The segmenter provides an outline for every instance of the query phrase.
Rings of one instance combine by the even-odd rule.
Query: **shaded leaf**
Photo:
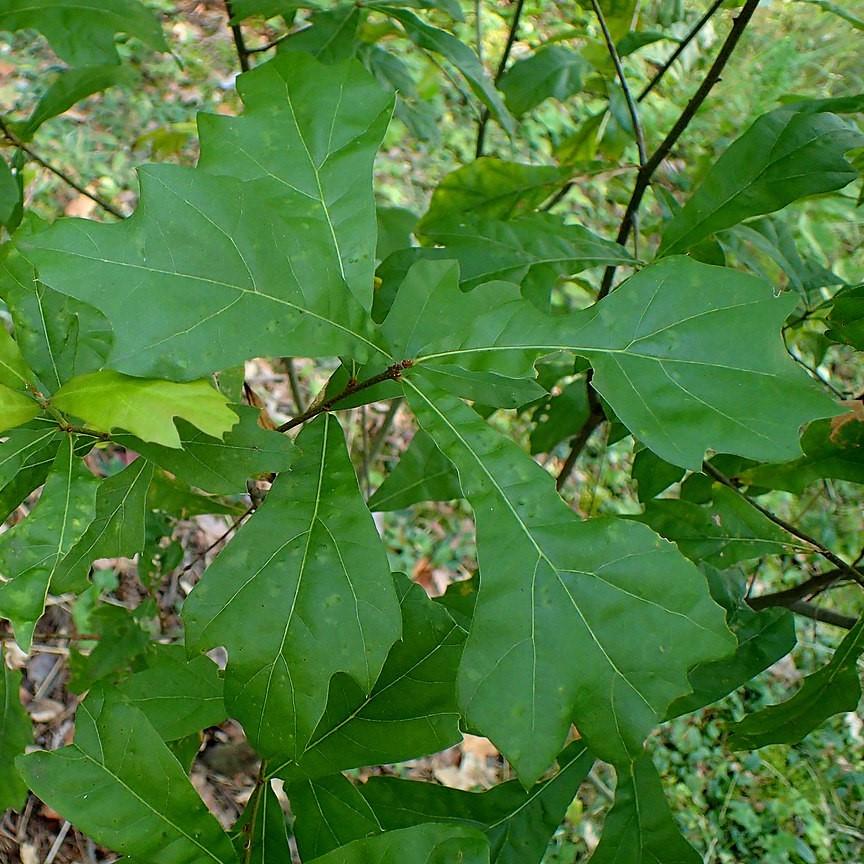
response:
[[[226,495],[245,492],[248,478],[267,472],[280,472],[288,469],[295,458],[295,449],[291,440],[286,435],[260,427],[258,420],[261,412],[251,406],[235,404],[230,409],[240,418],[238,423],[221,438],[212,437],[181,420],[176,423],[182,449],[169,448],[139,440],[130,435],[113,435],[115,441],[128,449],[138,452],[174,474],[180,480],[212,493]]]
[[[78,709],[74,744],[56,751],[31,753],[16,760],[18,766],[34,793],[98,842],[131,857],[159,861],[163,864],[187,864],[209,862],[235,864],[238,860],[227,837],[197,795],[180,764],[138,708],[108,696],[104,691],[93,691]]]
[[[288,842],[285,817],[278,799],[269,782],[255,788],[242,815],[232,830],[235,847],[244,864],[292,864],[292,857]]]
[[[685,251],[712,233],[736,224],[750,217],[773,212],[800,198],[841,188],[857,178],[857,172],[842,156],[847,150],[864,145],[864,135],[834,114],[799,112],[793,106],[780,108],[758,118],[751,127],[726,150],[710,169],[702,183],[683,207],[665,226],[659,254],[667,255]]]
[[[15,767],[15,760],[32,742],[32,731],[30,718],[21,703],[18,692],[22,682],[21,672],[10,669],[6,663],[2,644],[0,644],[0,776],[3,780],[0,790],[0,812],[10,808],[19,809],[23,806],[27,792],[27,786],[19,775]]]
[[[500,80],[499,87],[504,94],[508,108],[517,116],[526,113],[551,96],[562,103],[581,89],[583,77],[591,70],[590,64],[578,53],[558,45],[552,45],[541,49],[530,57],[513,63]]]
[[[21,196],[18,182],[5,159],[0,159],[0,226],[13,227],[13,222],[19,209]]]
[[[638,485],[638,497],[641,502],[646,502],[655,497],[673,484],[681,480],[686,472],[679,466],[673,465],[662,459],[650,450],[642,447],[635,455],[632,468],[632,476]]]
[[[362,500],[338,421],[326,413],[307,425],[296,441],[301,454],[291,471],[278,477],[265,501],[206,572],[183,606],[188,650],[204,651],[222,644],[229,651],[224,698],[230,714],[242,722],[248,738],[263,757],[297,758],[303,753],[326,708],[326,685],[337,672],[345,672],[364,694],[369,693],[400,630],[398,607],[385,552],[371,517]]]
[[[180,448],[182,444],[174,422],[175,417],[185,419],[210,436],[220,437],[237,423],[237,415],[228,407],[226,397],[204,380],[182,383],[160,380],[134,378],[107,369],[77,377],[64,384],[51,400],[56,408],[80,418],[91,428],[108,434],[115,428],[125,429],[143,440],[173,448]]]
[[[29,649],[35,625],[43,613],[49,586],[64,557],[86,530],[94,515],[97,479],[74,453],[72,435],[66,435],[61,443],[38,504],[25,519],[0,537],[0,615],[10,620],[15,630],[16,640],[25,652]]]
[[[83,535],[58,564],[52,576],[52,589],[57,593],[84,590],[87,586],[87,575],[92,562],[101,558],[131,558],[143,549],[145,541],[145,520],[147,496],[153,473],[153,465],[140,457],[122,471],[102,481],[97,489],[94,518]]]
[[[848,633],[837,648],[829,663],[805,678],[801,687],[789,700],[766,708],[748,716],[733,726],[728,742],[732,749],[753,749],[777,743],[792,744],[798,742],[834,714],[856,710],[861,697],[861,683],[857,663],[864,649],[864,617]]]
[[[402,639],[394,645],[371,693],[365,697],[359,687],[344,676],[337,677],[332,682],[326,711],[299,763],[276,765],[272,772],[289,780],[320,777],[361,766],[405,761],[445,749],[461,740],[455,689],[456,672],[466,634],[442,605],[429,600],[422,588],[400,574],[394,574],[402,611]]]
[[[641,752],[644,737],[674,699],[690,690],[686,671],[696,663],[716,659],[735,648],[720,608],[710,598],[703,576],[670,545],[639,524],[617,519],[580,520],[555,493],[553,479],[513,442],[491,428],[460,401],[432,388],[420,376],[406,380],[407,397],[421,424],[459,471],[461,485],[473,508],[477,526],[480,591],[458,679],[459,700],[468,724],[493,740],[526,784],[535,781],[554,759],[574,721],[591,750],[607,761],[625,763]],[[560,657],[580,656],[578,675],[561,668]],[[641,633],[638,650],[631,650],[629,634]],[[509,693],[506,711],[501,709],[500,692]]]
[[[583,377],[566,385],[559,393],[539,403],[532,416],[534,425],[530,434],[530,451],[532,455],[551,452],[557,445],[572,435],[576,434],[586,421],[590,412],[587,387]]]
[[[826,337],[835,341],[849,345],[864,352],[864,285],[846,288],[835,295],[827,321],[829,328],[826,332]]]

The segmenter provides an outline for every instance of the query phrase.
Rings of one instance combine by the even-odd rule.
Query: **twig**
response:
[[[854,564],[850,564],[839,557],[819,541],[775,514],[748,496],[729,478],[711,465],[705,461],[702,467],[703,472],[717,481],[731,489],[740,497],[772,522],[791,534],[813,547],[815,551],[864,587],[864,576]]]
[[[232,34],[242,73],[250,70],[249,55],[250,53],[246,46],[241,26],[234,19],[234,15],[231,0],[225,0],[225,5],[228,16],[228,21]]]
[[[518,29],[525,0],[516,0],[513,16],[504,50],[500,59],[493,81],[496,86],[503,75],[518,33]],[[490,118],[490,112],[488,108],[484,108],[479,121],[475,153],[477,158],[483,155],[487,125]]]
[[[784,346],[788,355],[808,373],[811,377],[829,390],[842,401],[848,396],[837,388],[819,372],[817,368],[811,366],[791,349],[786,339],[786,332],[784,327],[782,335]]]
[[[187,572],[199,561],[204,559],[206,555],[220,544],[232,533],[237,530],[243,521],[254,512],[257,506],[253,503],[239,516],[238,516],[224,532],[206,548],[195,555],[191,561],[182,569],[181,574]]]
[[[714,0],[709,8],[680,42],[671,55],[660,67],[654,76],[640,93],[637,98],[637,102],[643,101],[646,97],[659,83],[673,64],[713,16],[718,9],[724,4],[725,0]]]
[[[97,194],[89,192],[86,188],[72,178],[62,170],[51,164],[19,139],[8,127],[4,121],[0,118],[0,131],[8,142],[24,152],[35,162],[53,174],[77,192],[95,203],[104,210],[117,218],[124,219],[124,214],[110,203]]]
[[[52,864],[60,850],[71,827],[71,823],[67,820],[63,824],[54,841],[45,859],[44,864]]]
[[[636,215],[655,171],[673,148],[721,76],[724,69],[761,0],[746,0],[739,13],[734,19],[732,27],[716,58],[696,92],[684,108],[670,131],[639,172],[616,238],[618,243],[625,245],[634,226]],[[605,271],[598,299],[606,296],[612,287],[616,266],[610,265]]]
[[[245,51],[246,55],[251,55],[268,51],[278,46],[283,41],[294,33],[285,33],[274,40],[263,45],[250,48],[245,46]]]
[[[280,426],[277,431],[286,432],[306,422],[321,413],[329,411],[341,401],[355,394],[388,380],[398,380],[404,370],[414,364],[412,360],[404,360],[393,364],[382,372],[362,381],[349,381],[348,385],[339,393],[323,401],[314,403],[303,412]]]
[[[845,574],[842,570],[837,569],[818,574],[797,585],[784,590],[748,598],[747,603],[755,610],[778,606],[787,606],[800,600],[813,597],[828,588],[839,585]]]
[[[381,424],[369,444],[368,449],[364,452],[363,461],[364,471],[367,471],[374,463],[379,454],[397,414],[404,400],[402,397],[397,397],[391,401],[387,412],[383,419]]]
[[[647,154],[645,146],[644,134],[641,125],[636,104],[629,87],[618,52],[598,0],[591,0],[593,9],[601,29],[620,84],[623,90],[635,137],[639,156],[639,163],[642,167],[647,160]]]
[[[793,613],[809,618],[813,620],[831,624],[838,627],[849,630],[857,624],[857,619],[853,617],[849,616],[802,601],[797,601],[787,606]]]
[[[290,357],[284,357],[283,361],[285,365],[289,384],[296,413],[302,413],[306,408],[305,399],[296,373],[296,369],[294,365],[294,358]]]
[[[568,455],[556,479],[556,490],[561,490],[572,472],[578,458],[594,430],[602,423],[605,417],[602,407],[589,379],[586,383],[588,390],[588,400],[590,408],[589,414],[582,426],[571,441]]]

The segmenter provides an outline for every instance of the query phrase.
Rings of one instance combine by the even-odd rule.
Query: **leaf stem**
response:
[[[8,143],[24,152],[33,161],[56,176],[63,182],[80,194],[92,201],[108,213],[120,219],[125,219],[124,214],[109,202],[98,195],[89,191],[61,169],[50,163],[22,141],[11,131],[2,118],[0,118],[0,131]]]
[[[517,0],[515,7],[504,50],[500,59],[493,82],[496,86],[504,74],[514,44],[517,38],[519,25],[525,0]],[[480,117],[475,150],[475,158],[482,156],[484,151],[486,131],[490,115],[489,109],[484,107]]]
[[[734,491],[740,497],[769,520],[789,533],[813,547],[815,551],[839,569],[847,574],[864,588],[864,576],[855,565],[845,561],[834,553],[819,541],[803,531],[775,514],[760,504],[742,491],[736,483],[711,465],[705,461],[702,467],[703,472],[718,482]]]
[[[398,380],[404,371],[414,364],[412,360],[403,360],[393,364],[382,372],[361,381],[349,381],[348,385],[340,392],[331,397],[319,402],[315,402],[303,412],[280,426],[277,431],[286,432],[306,422],[319,414],[330,411],[341,401],[355,394],[388,380]]]
[[[706,99],[716,83],[720,81],[722,73],[761,0],[746,0],[738,15],[734,18],[732,27],[717,56],[696,92],[684,108],[672,128],[651,156],[640,169],[616,238],[621,245],[625,245],[635,224],[637,214],[655,171],[671,151]],[[616,265],[610,265],[605,271],[598,299],[606,296],[611,289],[616,269]]]
[[[593,9],[601,29],[607,49],[614,65],[618,79],[623,91],[630,116],[638,151],[640,168],[647,162],[647,156],[644,135],[639,118],[638,109],[626,79],[621,60],[598,0],[591,0]]]

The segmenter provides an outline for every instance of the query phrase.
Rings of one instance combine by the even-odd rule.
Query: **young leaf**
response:
[[[669,809],[661,784],[660,778],[649,756],[643,755],[628,765],[617,768],[617,783],[613,808],[606,817],[600,843],[591,858],[592,864],[695,864],[700,864],[702,858],[682,836]]]
[[[329,777],[292,783],[286,790],[296,819],[294,830],[299,852],[304,860],[312,860],[352,841],[380,833],[385,829],[378,821],[375,814],[359,789],[341,773]]]
[[[728,743],[732,749],[754,749],[777,743],[795,744],[834,714],[856,710],[861,697],[861,685],[857,662],[864,649],[864,618],[861,618],[840,643],[828,664],[806,677],[800,689],[786,702],[771,706],[748,716],[733,726]]]
[[[454,467],[424,431],[418,429],[393,471],[389,472],[384,481],[367,503],[371,511],[389,511],[403,509],[423,501],[446,501],[463,497]]]
[[[288,841],[285,816],[278,799],[269,782],[257,787],[253,793],[242,815],[232,830],[234,845],[244,864],[292,864],[293,860]]]
[[[204,380],[180,383],[170,381],[134,378],[108,369],[75,378],[64,384],[50,400],[56,408],[80,418],[91,428],[108,434],[115,428],[125,429],[143,440],[173,448],[181,448],[182,444],[174,422],[175,417],[185,419],[210,436],[220,438],[237,423],[237,415],[228,407],[226,397]]]
[[[372,777],[358,789],[383,830],[394,830],[428,822],[460,823],[477,828],[486,834],[490,843],[492,864],[539,864],[546,851],[549,839],[558,827],[594,761],[582,741],[577,741],[566,748],[558,758],[560,769],[555,776],[526,791],[518,781],[510,781],[480,793],[457,790],[431,783],[422,783],[390,777]]]
[[[388,832],[364,839],[354,841],[315,859],[313,864],[408,864],[489,864],[489,845],[484,835],[473,828],[435,823],[428,823],[410,828]]]
[[[115,688],[115,693],[140,710],[164,741],[176,741],[211,726],[216,726],[226,719],[222,682],[218,667],[207,657],[201,655],[188,660],[181,645],[152,645],[147,658],[147,668],[132,675]]]
[[[36,795],[100,843],[133,858],[175,864],[197,863],[237,864],[238,860],[229,840],[204,805],[177,760],[139,709],[95,689],[78,709],[74,744],[53,752],[39,751],[18,758],[16,765]]]
[[[684,206],[666,225],[658,255],[669,255],[684,252],[712,233],[734,225],[750,217],[773,212],[800,198],[841,188],[857,178],[857,173],[843,156],[846,151],[864,145],[864,134],[834,114],[799,111],[791,106],[777,109],[758,118],[748,130],[730,146],[710,169],[701,185]]]
[[[378,6],[380,10],[401,23],[411,41],[421,48],[441,55],[456,67],[468,82],[473,92],[484,104],[509,135],[513,133],[515,126],[514,122],[493,84],[487,76],[480,60],[474,51],[450,33],[430,25],[414,14],[391,6]]]
[[[32,374],[24,361],[18,346],[4,327],[0,325],[0,432],[24,424],[35,418],[42,410],[40,405],[27,391]]]
[[[6,665],[2,644],[0,644],[0,775],[3,779],[0,789],[0,812],[10,808],[19,809],[23,805],[28,788],[19,775],[15,767],[15,760],[32,741],[32,725],[30,719],[20,701],[19,692],[22,677],[20,672],[13,671]]]
[[[607,761],[625,764],[641,752],[643,739],[674,699],[690,690],[686,671],[697,663],[720,658],[734,649],[734,641],[699,572],[670,545],[642,525],[614,518],[581,522],[554,492],[553,479],[512,441],[500,435],[460,401],[437,390],[420,377],[406,381],[407,397],[420,422],[459,471],[460,482],[475,512],[481,587],[458,679],[459,700],[468,723],[490,737],[511,762],[524,783],[534,782],[553,761],[573,721],[593,752]],[[561,657],[580,657],[578,670],[562,667]],[[500,693],[508,692],[507,709],[502,711]],[[639,633],[639,647],[632,647],[630,634]]]
[[[258,423],[260,411],[247,405],[232,405],[230,409],[240,417],[239,422],[220,439],[205,434],[182,420],[176,423],[182,449],[169,448],[147,442],[122,434],[112,436],[117,443],[146,457],[191,485],[215,494],[230,495],[245,492],[247,479],[264,472],[279,472],[287,470],[295,459],[295,447],[286,435],[263,428]]]
[[[139,170],[142,198],[133,217],[111,225],[82,220],[63,220],[21,242],[43,282],[58,291],[101,309],[113,326],[115,342],[108,366],[132,375],[190,381],[255,356],[290,354],[309,357],[348,354],[362,361],[364,352],[380,353],[368,337],[367,313],[345,287],[330,225],[319,203],[272,178],[245,181],[178,166],[161,165]],[[259,327],[248,327],[249,320],[265,322]],[[147,295],[146,309],[138,300]]]
[[[791,553],[795,551],[808,551],[810,547],[801,543],[753,507],[733,490],[717,485],[713,490],[713,503],[708,507],[678,499],[661,499],[649,501],[645,506],[644,514],[635,518],[648,525],[660,535],[676,543],[681,552],[696,563],[703,562],[723,570],[741,561],[767,555]]]
[[[86,530],[94,515],[97,479],[74,453],[73,436],[65,435],[38,503],[25,520],[0,536],[0,574],[3,578],[0,588],[0,615],[12,621],[18,643],[25,651],[29,650],[36,623],[43,613],[49,586],[64,557]]]
[[[200,114],[201,156],[198,166],[209,173],[229,175],[244,180],[265,178],[312,211],[328,229],[322,240],[331,245],[343,279],[361,306],[371,308],[376,239],[375,211],[372,190],[372,165],[393,111],[393,95],[383,90],[357,60],[324,66],[307,53],[284,53],[239,78],[236,86],[246,108],[238,118]]]
[[[322,777],[355,767],[404,761],[443,750],[461,740],[455,689],[456,674],[466,634],[442,605],[429,600],[423,589],[400,574],[394,574],[402,612],[402,639],[394,645],[371,693],[367,696],[345,676],[336,677],[332,682],[326,711],[299,762],[276,765],[271,772],[288,780]]]
[[[77,0],[5,0],[0,10],[0,30],[15,31],[27,28],[37,29],[46,37],[55,53],[72,66],[84,66],[94,64],[118,64],[119,58],[114,43],[115,33],[125,33],[137,38],[155,50],[169,51],[158,18],[138,0],[90,0],[86,5]]]
[[[122,471],[100,483],[96,497],[94,518],[83,535],[58,564],[52,577],[52,588],[57,594],[69,591],[79,592],[87,587],[87,576],[91,563],[100,558],[132,557],[143,549],[145,541],[145,520],[147,496],[153,473],[153,464],[140,457]]]
[[[84,98],[118,84],[131,82],[132,76],[128,68],[113,63],[108,65],[99,65],[68,69],[61,71],[44,93],[28,119],[18,131],[19,136],[25,140],[30,140],[44,122],[63,113]]]
[[[558,45],[552,45],[543,48],[530,57],[513,63],[501,79],[499,87],[504,94],[508,108],[517,117],[533,109],[550,96],[563,103],[581,89],[583,77],[591,70],[590,64],[578,53]]]
[[[327,684],[340,671],[351,677],[365,695],[371,691],[390,648],[400,635],[398,604],[384,550],[371,517],[362,500],[339,422],[327,413],[306,426],[296,441],[302,454],[291,471],[278,477],[266,500],[207,571],[184,605],[188,649],[203,651],[222,644],[228,651],[225,696],[229,712],[242,722],[252,745],[265,757],[300,758],[326,708]],[[237,573],[245,574],[238,585]]]
[[[506,161],[495,157],[481,157],[457,169],[444,177],[433,193],[428,210],[417,225],[415,233],[420,236],[454,220],[464,221],[485,220],[506,220],[529,213],[537,207],[568,179],[571,169],[551,165],[541,166]]]

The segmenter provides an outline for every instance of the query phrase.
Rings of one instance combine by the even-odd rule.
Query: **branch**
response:
[[[704,462],[702,468],[704,473],[732,490],[751,506],[779,527],[813,547],[815,551],[854,580],[864,587],[864,576],[854,564],[850,564],[839,557],[819,541],[767,509],[744,493],[734,482],[708,463]]]
[[[855,626],[857,619],[853,617],[849,616],[802,601],[797,601],[788,605],[788,608],[794,613],[813,620],[831,624],[848,630]]]
[[[592,0],[593,9],[601,29],[620,84],[623,90],[635,137],[639,156],[639,163],[642,167],[647,160],[647,156],[643,131],[640,122],[637,107],[627,82],[623,68],[615,44],[600,6],[597,0]]]
[[[778,606],[788,607],[792,604],[806,598],[810,598],[823,591],[838,584],[846,576],[843,570],[835,569],[814,576],[799,584],[780,591],[748,598],[748,604],[755,610]]]
[[[719,8],[724,4],[725,0],[714,0],[709,8],[688,33],[680,42],[672,54],[662,65],[637,98],[637,102],[641,102],[659,83],[671,66],[689,45]]]
[[[569,453],[556,479],[556,488],[559,492],[564,486],[589,438],[593,432],[604,420],[605,416],[599,400],[588,379],[585,384],[588,389],[588,400],[590,408],[589,414],[582,426],[577,433],[571,440]]]
[[[617,235],[617,242],[624,245],[629,237],[644,195],[656,170],[673,148],[694,117],[714,86],[720,79],[724,69],[761,0],[746,0],[739,13],[735,18],[731,29],[714,62],[694,95],[687,104],[670,131],[652,155],[639,171],[631,198],[628,204]],[[605,272],[598,299],[606,296],[611,289],[616,267],[610,265]]]
[[[35,162],[52,173],[69,186],[80,194],[91,200],[104,210],[117,218],[124,219],[124,214],[107,201],[96,194],[89,191],[63,171],[47,161],[19,139],[8,127],[4,121],[0,118],[0,131],[7,142],[21,150],[25,153]]]
[[[249,57],[250,53],[246,46],[244,38],[240,24],[235,22],[231,0],[225,0],[225,5],[228,16],[228,21],[232,34],[242,73],[250,70]]]
[[[516,3],[505,47],[493,80],[496,86],[504,73],[513,46],[516,40],[522,11],[524,4],[524,0],[516,0]],[[477,139],[474,157],[478,158],[483,155],[486,130],[490,115],[489,108],[484,108],[479,121]]]
[[[412,360],[404,360],[393,364],[380,373],[362,381],[349,381],[348,385],[340,392],[333,396],[320,402],[313,403],[307,410],[278,427],[278,432],[286,432],[306,422],[321,413],[330,411],[341,401],[355,394],[388,380],[398,380],[405,369],[414,364]]]

